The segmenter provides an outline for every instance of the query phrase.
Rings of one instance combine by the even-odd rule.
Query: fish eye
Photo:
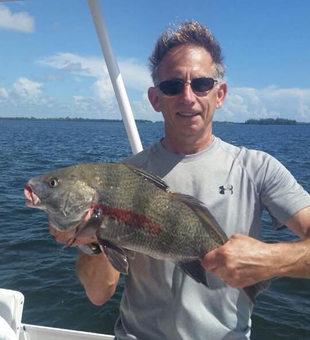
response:
[[[59,182],[60,181],[56,178],[53,178],[49,180],[48,185],[52,188],[54,188],[58,186]]]

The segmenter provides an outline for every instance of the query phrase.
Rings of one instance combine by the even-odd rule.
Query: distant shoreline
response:
[[[59,117],[60,118],[46,118],[24,117],[0,117],[0,120],[12,120],[21,121],[25,120],[30,121],[61,121],[84,122],[100,122],[119,123],[123,123],[123,119],[105,119],[83,118],[71,118],[67,117],[63,118]],[[275,119],[271,118],[264,119],[250,119],[244,122],[217,121],[212,122],[218,124],[232,124],[255,125],[299,125],[310,124],[310,123],[306,122],[298,122],[295,120],[286,119],[278,118]],[[135,122],[138,123],[163,123],[163,121],[158,121],[154,122],[150,120],[140,119],[136,119]]]
[[[60,118],[45,118],[25,117],[0,117],[0,120],[23,120],[42,121],[68,121],[87,122],[110,122],[121,123],[124,121],[120,119],[102,119],[82,118],[70,118],[68,117],[64,118],[58,117]],[[138,123],[151,123],[153,122],[149,120],[139,119],[134,120]]]

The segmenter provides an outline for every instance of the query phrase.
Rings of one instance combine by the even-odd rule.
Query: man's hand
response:
[[[49,225],[49,230],[51,235],[55,237],[56,241],[60,243],[64,243],[70,246],[76,246],[84,244],[88,244],[93,242],[97,242],[97,238],[94,236],[90,237],[86,237],[75,239],[76,230],[73,230],[65,232],[59,231],[53,227],[51,223]]]
[[[80,251],[76,267],[79,279],[83,286],[90,301],[96,305],[101,305],[108,301],[115,292],[119,279],[120,274],[117,270],[113,268],[106,256],[102,253],[94,256],[87,255]],[[54,236],[57,242],[61,243],[65,243],[70,246],[75,246],[97,242],[97,238],[94,236],[75,239],[76,230],[66,232],[62,232],[55,229],[51,223],[49,225],[50,234]]]
[[[279,276],[283,276],[299,278],[310,278],[310,205],[295,214],[284,224],[299,236],[304,239],[297,242],[267,244],[247,236],[238,234],[231,236],[227,243],[205,255],[202,260],[202,266],[233,287],[243,287],[251,285],[264,280]]]
[[[231,286],[240,288],[252,285],[258,282],[277,276],[277,259],[280,249],[271,244],[267,244],[247,236],[239,234],[235,234],[222,246],[205,255],[202,260],[202,265],[205,269],[210,271]]]

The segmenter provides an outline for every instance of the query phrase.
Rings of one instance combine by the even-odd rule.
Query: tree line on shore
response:
[[[267,118],[265,119],[250,119],[245,122],[245,124],[249,124],[264,125],[292,125],[297,124],[296,120],[295,120],[280,118],[272,119],[274,118]]]

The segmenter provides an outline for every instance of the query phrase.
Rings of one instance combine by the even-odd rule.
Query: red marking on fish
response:
[[[107,216],[115,221],[119,224],[124,224],[122,225],[130,226],[134,225],[138,228],[147,230],[151,234],[160,234],[162,231],[161,226],[155,223],[149,218],[144,215],[136,213],[130,210],[126,210],[117,208],[113,208],[103,205],[99,206],[102,211],[103,215]]]

